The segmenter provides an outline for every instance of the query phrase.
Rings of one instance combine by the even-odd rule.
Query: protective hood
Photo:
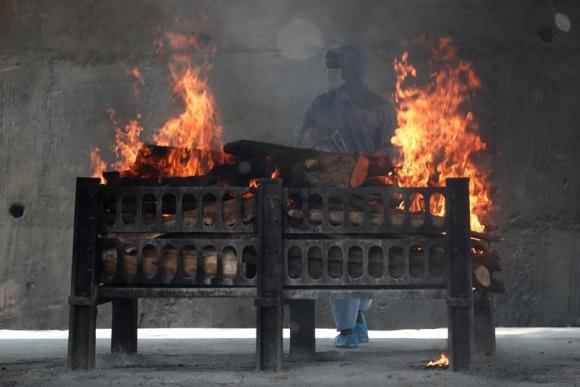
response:
[[[343,66],[342,75],[343,80],[347,83],[363,83],[366,65],[366,57],[363,51],[355,47],[349,46],[342,46],[342,62]]]

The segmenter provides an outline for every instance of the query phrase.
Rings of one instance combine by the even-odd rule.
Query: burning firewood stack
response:
[[[282,178],[286,187],[334,187],[397,186],[397,169],[387,156],[372,156],[354,153],[338,154],[290,147],[267,143],[243,140],[224,145],[223,152],[211,152],[147,145],[143,145],[130,170],[104,173],[108,185],[179,184],[194,186],[247,186],[248,190],[239,201],[234,197],[224,197],[220,207],[215,201],[202,204],[200,221],[195,203],[182,203],[183,220],[194,224],[199,221],[210,227],[216,222],[218,208],[221,208],[221,218],[225,226],[232,226],[241,220],[244,224],[252,223],[256,217],[256,198],[251,188],[256,187],[260,178]],[[502,293],[506,288],[500,279],[494,278],[494,273],[501,270],[500,258],[491,243],[502,239],[485,233],[472,232],[473,289]],[[403,198],[395,195],[387,203],[383,203],[381,198],[370,198],[368,203],[370,224],[381,226],[388,216],[393,224],[404,220],[403,211],[410,211],[412,226],[420,226],[425,218],[425,206],[409,203],[405,204]],[[202,264],[198,266],[198,251],[183,252],[183,270],[187,277],[195,278],[199,266],[203,271],[203,282],[209,286],[217,274],[218,252],[214,249],[204,249],[201,253]],[[161,268],[157,267],[157,251],[143,251],[143,272],[146,277],[154,277],[159,269],[163,272],[168,284],[175,275],[177,262],[177,249],[165,249],[161,253]],[[346,221],[355,226],[364,223],[364,204],[349,199],[348,203],[328,203],[328,222],[336,226]],[[320,204],[310,202],[306,210],[298,201],[288,200],[285,206],[288,219],[298,224],[305,220],[314,225],[323,222],[324,212]],[[167,177],[166,167],[189,163],[191,158],[211,157],[215,164],[205,175],[179,178]],[[137,250],[133,247],[128,247],[121,257],[127,281],[137,273]],[[226,284],[235,278],[238,269],[235,252],[224,253],[222,258],[223,276]],[[113,275],[117,265],[114,249],[104,249],[103,254],[104,273]],[[176,222],[176,203],[163,206],[162,223],[170,226]],[[122,219],[130,224],[137,211],[129,205],[124,205]],[[435,224],[438,218],[443,223],[443,213],[430,213]],[[151,238],[162,238],[165,234],[158,233],[147,235]],[[156,208],[157,203],[144,203],[145,207]],[[329,258],[329,267],[334,264]],[[107,235],[113,238],[120,235]]]
[[[396,113],[396,130],[389,142],[403,150],[404,162],[396,168],[388,157],[350,153],[337,154],[249,141],[239,141],[223,145],[221,124],[215,99],[207,81],[213,50],[206,50],[208,43],[195,37],[166,32],[156,43],[156,47],[168,55],[172,90],[184,106],[182,113],[167,120],[150,138],[148,146],[140,137],[144,129],[138,117],[130,121],[123,127],[117,121],[111,108],[110,115],[115,127],[115,143],[112,149],[117,159],[112,165],[116,172],[104,172],[108,167],[96,147],[90,151],[94,175],[111,185],[155,185],[161,182],[177,186],[255,187],[259,178],[281,177],[287,187],[355,187],[372,186],[431,187],[443,186],[447,178],[470,176],[469,189],[472,237],[473,287],[491,292],[504,292],[505,284],[494,275],[502,269],[500,259],[492,244],[502,240],[486,232],[485,224],[493,211],[489,179],[490,171],[477,165],[478,156],[487,146],[480,136],[477,122],[467,103],[480,87],[481,83],[471,63],[459,57],[457,49],[449,38],[442,38],[431,44],[431,81],[423,85],[417,84],[417,70],[409,61],[410,55],[406,51],[392,63],[396,81],[393,97]],[[330,224],[350,223],[355,226],[364,223],[367,207],[370,224],[380,226],[388,216],[395,225],[404,219],[403,212],[409,212],[412,226],[420,226],[428,215],[435,223],[445,215],[445,201],[442,196],[427,205],[419,194],[407,203],[403,197],[392,196],[385,204],[380,197],[363,204],[351,199],[346,203],[329,201],[326,215],[319,202],[306,205],[292,199],[285,204],[288,220],[297,223],[320,224],[325,216]],[[219,205],[217,201],[202,203],[202,211],[198,214],[195,203],[181,202],[182,215],[185,221],[200,222],[210,227],[219,216],[227,227],[241,221],[247,225],[256,218],[256,196],[249,188],[241,200],[241,212],[236,198],[225,197]],[[207,281],[217,263],[216,252],[205,251],[203,255]],[[162,221],[169,225],[176,221],[176,203],[166,203]],[[189,51],[207,56],[201,65],[184,55],[170,56],[172,52],[181,53]],[[165,252],[168,278],[174,261],[170,252]],[[150,202],[143,198],[144,204],[153,210],[156,206],[154,196]],[[124,220],[136,215],[136,211],[122,214]],[[126,254],[129,264],[135,255],[129,250]],[[162,237],[157,233],[147,237]],[[136,67],[131,73],[140,74]],[[126,203],[128,208],[137,203]]]
[[[472,232],[471,242],[472,246],[471,251],[472,255],[473,275],[473,286],[477,289],[484,289],[490,292],[501,293],[505,293],[505,283],[500,279],[494,277],[494,273],[498,272],[502,270],[501,261],[497,251],[492,246],[492,242],[502,242],[503,238],[495,236]]]

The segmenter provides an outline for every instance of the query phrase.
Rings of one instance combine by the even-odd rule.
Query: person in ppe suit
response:
[[[390,142],[395,130],[394,112],[391,104],[382,97],[369,90],[364,81],[366,57],[360,49],[350,46],[334,46],[326,52],[325,59],[329,82],[329,90],[316,98],[303,117],[302,125],[295,132],[297,145],[300,147],[339,153],[352,152],[361,152],[367,154],[388,154],[393,151]],[[368,343],[368,329],[364,313],[371,305],[371,299],[352,299],[333,297],[330,302],[337,329],[340,333],[335,339],[335,345],[340,348],[357,348],[359,343]]]

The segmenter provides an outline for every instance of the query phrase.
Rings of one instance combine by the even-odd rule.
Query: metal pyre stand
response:
[[[448,310],[449,354],[452,370],[468,370],[472,364],[474,343],[474,316],[470,236],[468,178],[448,179],[445,187],[429,188],[364,187],[358,188],[284,188],[281,179],[264,179],[252,193],[245,187],[186,186],[157,184],[147,185],[100,184],[98,179],[78,178],[76,194],[68,357],[70,369],[93,369],[95,362],[95,341],[97,306],[107,302],[112,302],[112,352],[133,353],[137,351],[138,298],[197,297],[251,297],[255,299],[257,336],[256,363],[257,370],[281,370],[283,366],[283,315],[285,305],[289,305],[291,328],[290,355],[310,356],[315,352],[314,300],[331,295],[345,297],[367,297],[386,292],[412,297],[446,297]],[[482,333],[478,345],[489,351],[496,347],[489,302],[478,307]],[[445,216],[433,216],[430,208],[434,194],[445,196]],[[414,195],[421,195],[425,211],[413,212],[407,210]],[[290,216],[290,208],[301,216]]]

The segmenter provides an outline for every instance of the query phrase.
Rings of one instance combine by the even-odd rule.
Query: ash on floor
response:
[[[317,354],[312,361],[287,358],[284,372],[254,372],[255,350],[254,329],[143,329],[139,331],[139,355],[112,355],[108,353],[110,330],[99,330],[97,337],[97,366],[94,371],[86,372],[80,371],[70,372],[66,367],[66,331],[0,331],[0,386],[165,386],[318,386],[468,386],[580,386],[580,328],[497,328],[498,351],[495,358],[477,358],[474,368],[470,373],[454,373],[449,370],[429,370],[424,367],[426,360],[437,357],[446,348],[446,330],[370,331],[371,342],[354,350],[337,350],[332,343],[333,330],[317,329]]]

